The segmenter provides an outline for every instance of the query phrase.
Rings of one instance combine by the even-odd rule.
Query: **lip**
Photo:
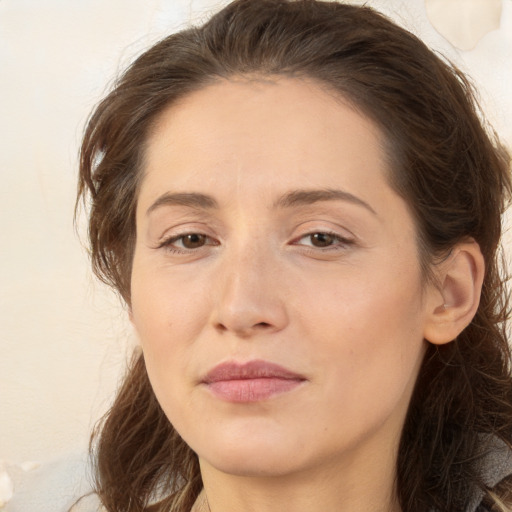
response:
[[[261,360],[254,360],[246,363],[228,362],[217,365],[202,379],[201,383],[207,387],[210,392],[218,398],[229,402],[244,403],[263,401],[275,396],[291,391],[299,386],[307,379],[303,376],[274,363]]]

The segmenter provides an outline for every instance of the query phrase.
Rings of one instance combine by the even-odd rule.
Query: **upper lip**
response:
[[[202,382],[207,384],[221,381],[240,380],[263,378],[276,378],[292,380],[305,380],[304,377],[277,364],[261,360],[255,360],[244,363],[232,362],[221,363],[208,372],[202,380]]]

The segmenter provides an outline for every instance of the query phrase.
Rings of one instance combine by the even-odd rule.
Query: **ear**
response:
[[[440,345],[453,341],[472,320],[478,308],[485,270],[484,259],[479,246],[472,238],[470,241],[456,245],[451,252],[449,257],[434,268],[438,285],[431,285],[426,298],[427,305],[424,338],[431,343]]]

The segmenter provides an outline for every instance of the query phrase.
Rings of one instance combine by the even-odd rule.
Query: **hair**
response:
[[[480,489],[488,506],[495,510],[509,510],[511,484],[506,481],[492,489],[487,486],[480,461],[496,437],[510,447],[512,440],[512,382],[505,322],[508,317],[506,282],[500,247],[501,216],[510,198],[509,156],[483,119],[472,85],[458,69],[428,49],[424,43],[371,8],[313,0],[235,0],[201,26],[170,35],[138,57],[93,112],[86,129],[81,150],[78,198],[89,202],[89,233],[93,268],[98,277],[115,288],[129,306],[130,302],[130,277],[136,235],[135,212],[147,137],[159,114],[177,100],[216,81],[244,75],[308,78],[334,91],[380,127],[385,139],[391,186],[407,202],[416,225],[421,264],[428,279],[429,270],[458,243],[473,239],[479,244],[486,266],[480,304],[472,322],[454,341],[442,346],[428,345],[403,429],[396,468],[396,492],[403,511],[464,511],[475,488]],[[137,352],[113,405],[93,435],[92,444],[96,462],[97,492],[108,512],[155,511],[188,512],[202,487],[197,456],[182,440],[161,410],[150,385],[142,353]]]

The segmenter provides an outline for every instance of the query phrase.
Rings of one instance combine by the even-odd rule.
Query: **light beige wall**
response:
[[[47,461],[85,448],[91,424],[107,406],[126,359],[126,347],[134,342],[126,316],[115,297],[94,281],[89,271],[87,258],[73,230],[72,218],[76,179],[77,147],[86,117],[116,72],[142,49],[170,31],[184,26],[189,18],[202,19],[217,0],[198,0],[0,0],[0,423],[0,458],[16,462],[31,460]],[[367,2],[385,11],[470,71],[480,86],[489,116],[512,146],[512,0],[505,0],[501,29],[488,34],[471,52],[459,52],[434,30],[427,19],[423,0],[376,0]]]

